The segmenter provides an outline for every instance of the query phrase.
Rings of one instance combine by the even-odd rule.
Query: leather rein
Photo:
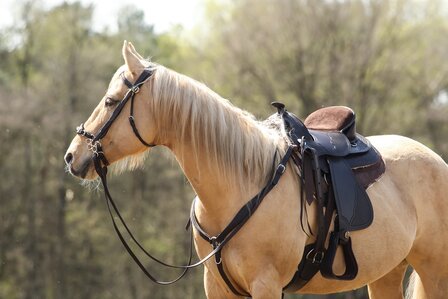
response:
[[[99,176],[104,189],[106,203],[112,222],[115,232],[128,253],[143,272],[151,281],[161,285],[167,285],[175,283],[183,277],[190,268],[194,268],[203,264],[212,257],[215,256],[215,262],[222,277],[231,290],[237,294],[248,296],[237,291],[225,273],[222,264],[221,252],[223,248],[230,240],[242,227],[253,214],[265,197],[277,183],[285,171],[288,162],[291,157],[295,147],[290,145],[278,165],[275,167],[277,151],[274,157],[272,172],[269,181],[261,190],[261,191],[250,200],[237,212],[235,216],[222,232],[216,236],[210,236],[200,225],[195,214],[195,200],[193,201],[186,229],[191,231],[190,238],[189,258],[187,265],[174,265],[163,262],[149,253],[135,237],[127,225],[122,216],[110,193],[107,182],[107,167],[110,164],[105,156],[102,148],[101,139],[105,137],[113,123],[119,116],[127,102],[130,100],[130,114],[128,119],[134,133],[141,143],[148,147],[158,146],[156,144],[147,142],[142,138],[136,126],[134,116],[134,99],[136,94],[140,92],[140,87],[152,77],[155,68],[145,68],[133,85],[124,75],[124,71],[120,76],[124,84],[129,88],[124,98],[119,103],[109,118],[95,135],[85,130],[83,123],[76,128],[76,133],[86,138],[89,150],[93,152],[92,159],[94,164],[95,170]],[[141,251],[148,257],[154,261],[166,267],[179,269],[183,269],[180,275],[175,279],[168,281],[162,281],[153,276],[146,268],[125,239],[118,227],[117,223],[114,217],[113,210],[117,216],[120,222],[129,236]],[[212,250],[207,256],[195,263],[192,263],[193,249],[193,230],[190,229],[190,223],[194,227],[200,236],[211,244]]]

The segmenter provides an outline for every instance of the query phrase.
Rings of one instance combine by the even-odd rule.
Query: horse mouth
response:
[[[73,168],[73,164],[69,165],[69,170],[71,174],[77,177],[84,179],[86,179],[90,169],[91,169],[93,164],[91,159],[88,159],[84,161],[78,169]]]

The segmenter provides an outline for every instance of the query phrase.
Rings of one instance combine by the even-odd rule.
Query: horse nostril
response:
[[[71,153],[67,153],[64,158],[64,159],[66,163],[67,164],[71,164],[71,163],[73,159],[73,155]]]

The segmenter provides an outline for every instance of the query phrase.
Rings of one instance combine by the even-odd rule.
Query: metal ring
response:
[[[216,261],[216,258],[215,260],[215,264],[218,265],[222,263],[222,257],[220,257],[219,261]]]
[[[217,240],[217,237],[215,236],[212,237],[211,236],[209,241],[213,248],[214,249],[215,249],[221,244],[215,240]]]
[[[282,174],[284,173],[286,168],[285,165],[281,164],[279,164],[277,168],[277,172],[278,171]]]
[[[136,92],[137,94],[140,90],[139,86],[135,85],[130,88],[132,92],[136,94]]]

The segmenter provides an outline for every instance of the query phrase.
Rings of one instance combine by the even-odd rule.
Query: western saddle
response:
[[[350,232],[366,228],[373,222],[373,209],[366,188],[377,180],[385,172],[385,165],[380,155],[367,139],[356,132],[355,115],[352,109],[342,106],[337,106],[322,108],[310,114],[303,122],[293,114],[287,111],[284,104],[277,102],[271,104],[279,110],[275,117],[282,119],[281,124],[288,137],[288,143],[297,147],[292,159],[299,169],[302,188],[301,200],[302,208],[300,221],[303,229],[303,211],[306,207],[305,201],[309,204],[316,200],[317,210],[317,229],[314,243],[306,245],[300,264],[291,282],[284,288],[284,292],[294,292],[302,288],[319,270],[324,277],[332,279],[351,280],[356,277],[358,270],[356,259],[352,250]],[[336,275],[332,269],[335,256],[338,245],[342,247],[346,268],[342,275]],[[327,236],[334,217],[334,230]]]

